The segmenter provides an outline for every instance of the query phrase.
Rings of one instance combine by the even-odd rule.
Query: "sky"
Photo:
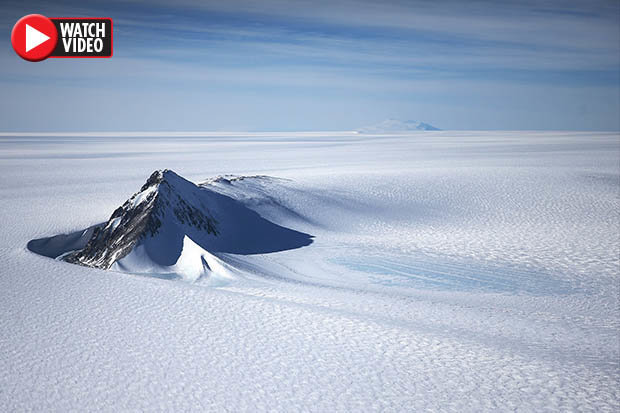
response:
[[[0,36],[0,131],[294,131],[353,130],[390,118],[422,121],[447,130],[620,130],[620,1],[396,1],[338,0],[286,1],[282,0],[170,1],[1,1],[0,22],[4,36]],[[111,17],[114,22],[114,56],[109,59],[48,59],[39,63],[26,62],[16,55],[10,43],[10,31],[18,19],[34,12],[50,17]]]

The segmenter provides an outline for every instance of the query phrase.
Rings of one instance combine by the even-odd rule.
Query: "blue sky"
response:
[[[3,36],[0,51],[0,118],[3,131],[151,131],[254,130],[350,130],[389,118],[420,120],[445,129],[515,129],[620,130],[620,1],[500,1],[234,1],[108,1],[103,2],[71,1],[4,1],[0,13]],[[36,64],[20,60],[9,44],[11,27],[23,15],[33,13],[55,16],[113,17],[114,23],[114,57],[110,59],[50,59]]]

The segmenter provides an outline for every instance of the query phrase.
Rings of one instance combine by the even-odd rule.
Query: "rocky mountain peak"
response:
[[[67,255],[64,259],[69,262],[106,269],[129,253],[140,239],[156,236],[164,223],[177,227],[190,227],[198,231],[217,236],[217,222],[211,215],[202,189],[191,182],[184,179],[171,170],[166,169],[153,172],[139,191],[132,196],[121,206],[115,210],[107,222],[96,229],[85,247],[80,251]]]

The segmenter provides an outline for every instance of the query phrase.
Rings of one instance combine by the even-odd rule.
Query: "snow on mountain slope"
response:
[[[185,235],[180,253],[173,265],[159,264],[152,258],[152,254],[144,244],[140,243],[127,255],[113,263],[110,269],[117,271],[135,274],[142,274],[159,278],[170,279],[181,279],[185,281],[194,282],[200,281],[209,286],[219,286],[224,285],[237,278],[241,272],[213,254],[207,251],[193,241],[189,236]]]
[[[438,131],[440,129],[424,122],[408,120],[403,121],[395,119],[387,119],[377,124],[361,128],[357,130],[360,133],[376,134],[385,133],[404,133],[414,131]]]

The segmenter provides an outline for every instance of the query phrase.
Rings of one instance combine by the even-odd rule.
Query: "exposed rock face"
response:
[[[197,198],[191,195],[194,191],[200,191],[200,188],[169,170],[158,170],[151,175],[141,189],[115,211],[105,225],[95,229],[94,233],[83,249],[69,254],[63,258],[67,262],[104,269],[109,269],[114,263],[127,255],[142,238],[155,236],[162,226],[162,222],[171,220],[177,224],[192,227],[203,232],[214,236],[218,236],[217,223],[206,206]]]

